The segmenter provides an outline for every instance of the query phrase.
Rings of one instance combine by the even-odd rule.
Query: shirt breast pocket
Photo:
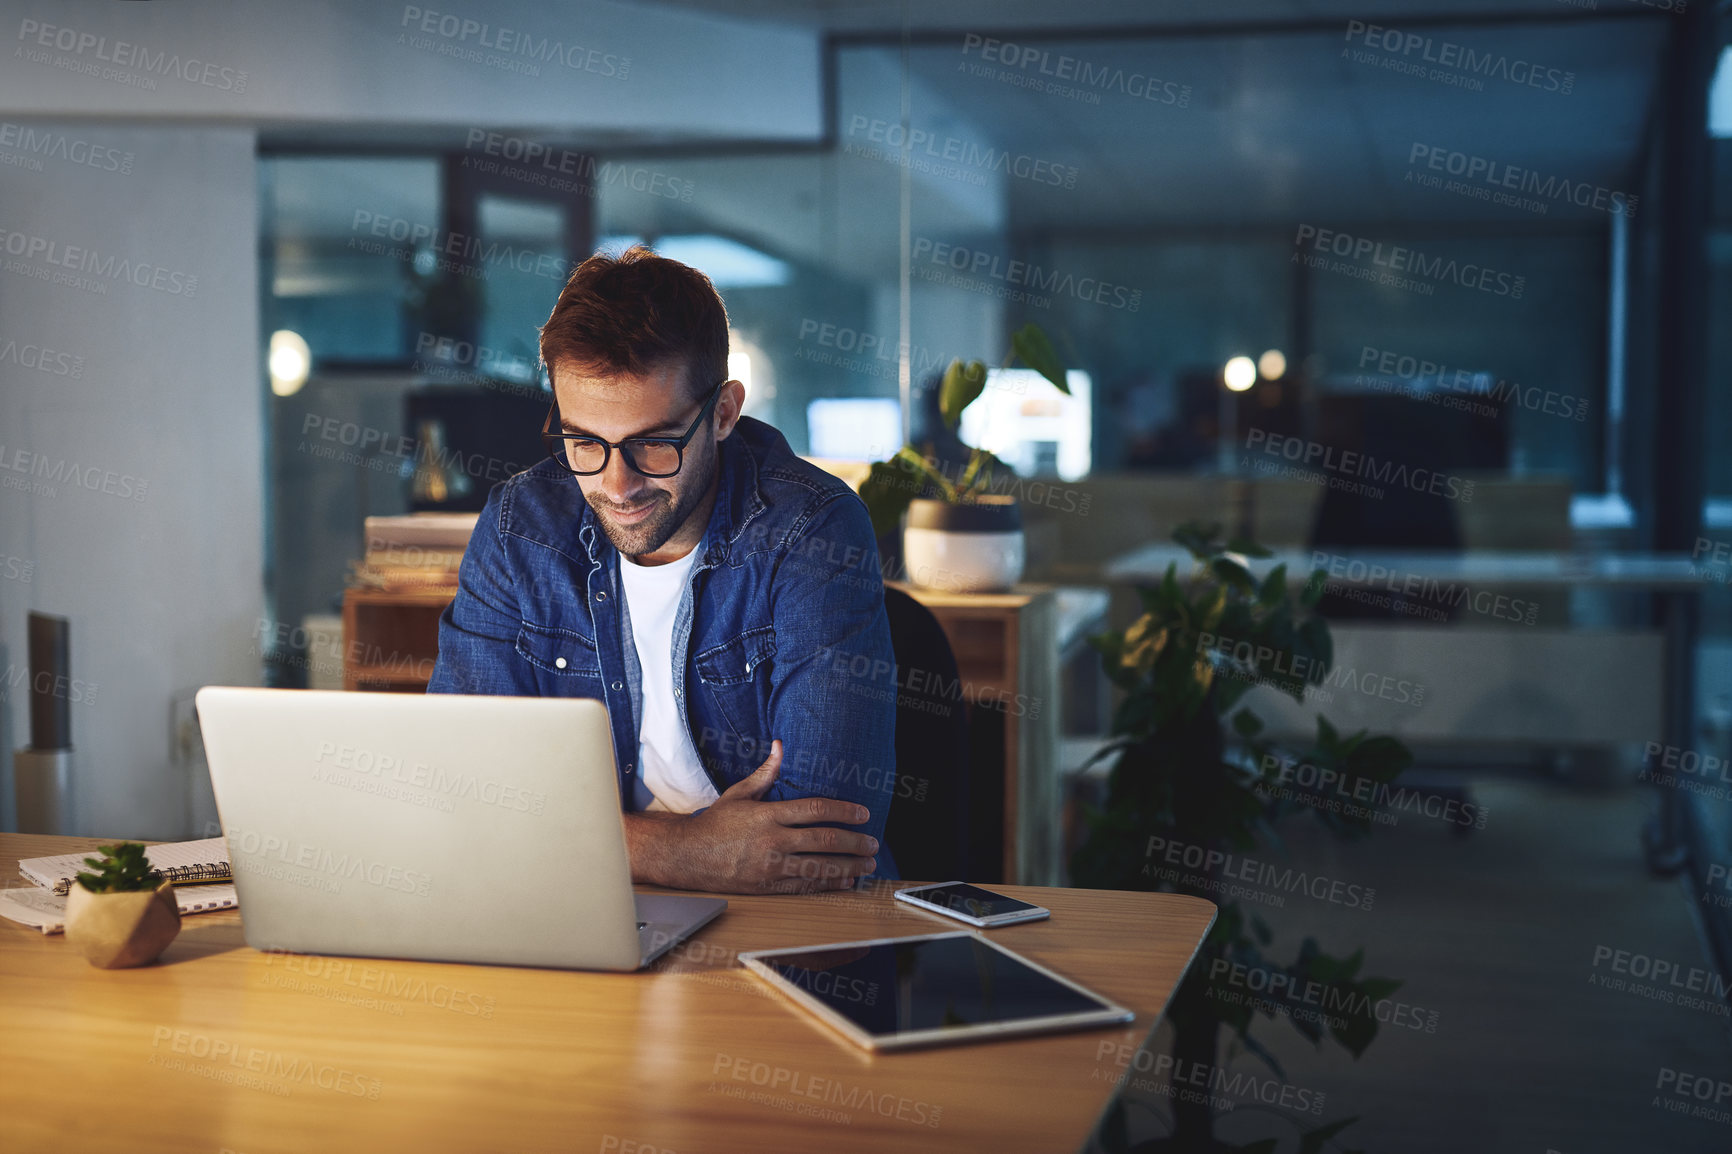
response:
[[[767,671],[777,651],[773,626],[763,626],[748,630],[722,645],[708,649],[693,656],[693,667],[699,680],[705,687],[718,712],[740,741],[754,743],[767,740],[760,730],[760,721],[767,713],[770,686]]]
[[[552,675],[557,679],[571,679],[574,690],[592,681],[599,685],[601,674],[598,650],[593,640],[573,631],[539,626],[525,622],[520,629],[515,646],[517,653],[537,669]]]
[[[701,680],[708,685],[732,685],[751,681],[758,667],[774,657],[776,650],[773,626],[763,626],[748,630],[725,644],[709,649],[694,656],[694,666]]]

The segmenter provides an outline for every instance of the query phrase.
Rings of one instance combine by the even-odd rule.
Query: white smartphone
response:
[[[1050,917],[1050,910],[960,881],[953,881],[912,887],[899,890],[894,894],[895,899],[982,928],[989,928]]]

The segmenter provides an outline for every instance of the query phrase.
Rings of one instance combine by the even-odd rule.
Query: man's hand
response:
[[[626,830],[635,881],[671,887],[729,893],[800,893],[847,888],[876,868],[877,841],[866,834],[814,825],[820,822],[863,824],[871,818],[868,810],[853,803],[817,797],[771,802],[759,800],[777,779],[782,759],[782,743],[776,739],[766,760],[753,774],[730,787],[704,812],[690,816],[626,815]]]

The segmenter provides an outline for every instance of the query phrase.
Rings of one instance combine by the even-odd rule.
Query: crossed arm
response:
[[[876,869],[877,839],[867,834],[813,823],[865,824],[872,818],[867,807],[836,799],[813,797],[776,801],[761,800],[776,781],[782,760],[782,744],[778,739],[764,763],[749,776],[734,784],[704,811],[689,815],[655,812],[623,815],[634,881],[674,888],[730,893],[800,893],[847,888]]]

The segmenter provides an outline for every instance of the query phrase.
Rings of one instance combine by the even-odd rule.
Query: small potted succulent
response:
[[[126,842],[98,847],[105,857],[83,859],[95,872],[79,872],[68,894],[64,933],[92,965],[102,968],[124,968],[144,965],[154,961],[177,936],[180,928],[180,913],[171,882],[154,877],[142,843]]]
[[[908,514],[902,542],[904,566],[912,583],[951,592],[984,592],[1008,589],[1021,576],[1026,556],[1020,509],[1016,496],[994,490],[1014,483],[1015,473],[991,452],[970,446],[967,462],[957,471],[945,466],[930,443],[923,446],[906,445],[887,461],[873,464],[859,491],[869,511],[876,535],[894,532],[904,513]],[[951,361],[940,383],[939,410],[944,424],[953,434],[959,426],[963,410],[983,393],[989,370],[982,361]],[[1065,369],[1045,332],[1031,322],[1016,331],[1002,368],[1020,360],[1069,395]]]

